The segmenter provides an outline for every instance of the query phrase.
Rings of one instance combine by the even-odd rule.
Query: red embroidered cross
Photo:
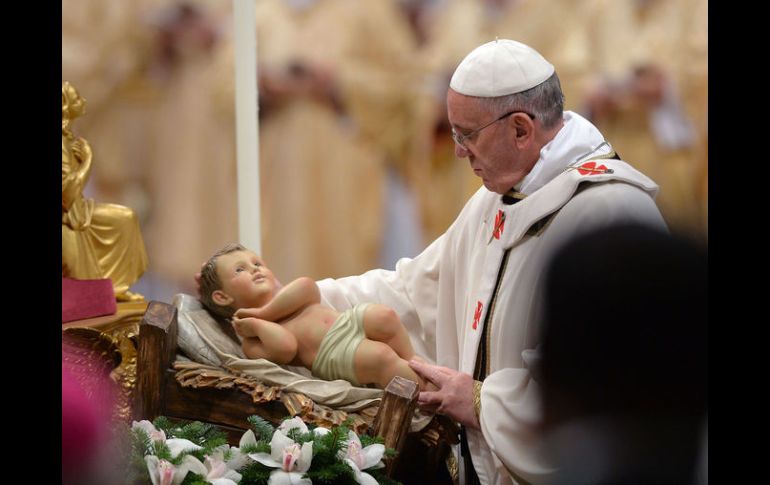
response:
[[[597,167],[595,161],[591,161],[583,164],[577,168],[578,172],[582,175],[590,175],[608,173],[606,172],[613,173],[609,171],[605,165],[601,165]]]
[[[473,323],[472,327],[475,331],[476,330],[481,316],[483,306],[481,302],[477,300],[477,307],[475,311]]]
[[[504,228],[505,214],[502,210],[499,210],[497,214],[495,219],[495,223],[493,233],[493,237],[499,240]]]

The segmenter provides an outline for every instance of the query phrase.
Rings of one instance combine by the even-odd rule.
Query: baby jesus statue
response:
[[[405,328],[394,311],[384,305],[372,303],[361,304],[342,312],[320,304],[320,291],[314,280],[303,276],[282,287],[271,271],[257,254],[238,244],[229,244],[214,254],[201,269],[200,290],[202,304],[216,316],[230,320],[235,331],[242,339],[242,349],[249,359],[263,358],[279,364],[302,366],[310,370],[314,376],[326,380],[343,379],[357,386],[372,385],[384,389],[395,375],[416,382],[422,391],[426,384],[406,363],[416,356]]]

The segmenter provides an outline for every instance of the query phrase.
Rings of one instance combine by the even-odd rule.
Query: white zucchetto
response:
[[[548,79],[555,71],[555,67],[533,48],[516,41],[505,39],[498,39],[477,47],[464,58],[455,71],[450,82],[451,89],[463,95],[481,97],[497,97],[521,92],[536,86]]]

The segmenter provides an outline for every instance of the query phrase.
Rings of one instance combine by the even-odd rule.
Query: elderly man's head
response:
[[[514,187],[527,175],[539,158],[540,149],[551,140],[562,126],[563,98],[560,83],[553,66],[532,48],[513,40],[496,40],[476,48],[460,64],[453,75],[447,97],[448,118],[452,126],[456,153],[459,158],[468,158],[475,174],[482,178],[484,184],[489,190],[502,194]]]

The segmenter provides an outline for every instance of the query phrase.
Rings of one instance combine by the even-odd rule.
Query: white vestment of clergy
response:
[[[409,333],[416,353],[443,366],[475,375],[479,350],[483,349],[480,431],[467,429],[467,438],[475,469],[482,484],[536,483],[553,471],[546,456],[540,452],[540,440],[534,426],[540,420],[539,388],[530,368],[537,362],[539,297],[538,287],[549,257],[556,247],[582,231],[614,222],[637,222],[666,228],[654,201],[658,185],[623,161],[609,158],[614,151],[590,122],[568,110],[564,115],[564,126],[542,150],[537,164],[515,189],[527,197],[513,204],[505,204],[501,196],[482,187],[468,202],[450,228],[414,259],[400,259],[394,272],[378,269],[357,276],[319,281],[323,303],[341,310],[366,301],[384,304],[396,310]],[[601,288],[575,288],[575,305],[601,304]],[[486,325],[485,343],[480,342]]]

